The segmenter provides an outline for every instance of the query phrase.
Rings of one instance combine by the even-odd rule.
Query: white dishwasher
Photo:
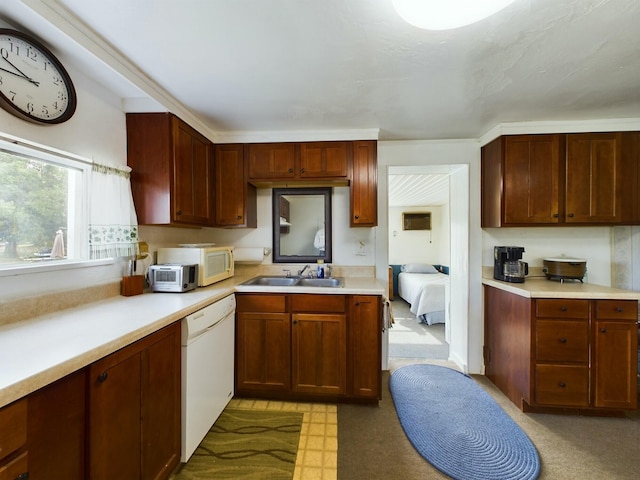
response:
[[[184,318],[182,322],[181,424],[182,430],[181,461],[186,463],[234,394],[234,386],[235,296],[232,294]]]

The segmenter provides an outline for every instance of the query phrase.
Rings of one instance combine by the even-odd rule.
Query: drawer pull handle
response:
[[[617,307],[616,310],[616,312],[621,313],[623,312],[623,308],[621,307]]]
[[[566,383],[562,382],[560,382],[559,385],[561,388],[566,388]]]
[[[108,373],[106,372],[102,372],[98,377],[97,379],[99,383],[102,383],[106,381],[108,377]]]
[[[565,312],[569,309],[567,307],[563,305],[563,306],[560,307],[560,310],[564,312]]]
[[[563,337],[559,339],[560,343],[565,344],[567,343],[567,339]]]
[[[607,333],[607,329],[605,328],[600,328],[600,330],[598,330],[602,333]]]

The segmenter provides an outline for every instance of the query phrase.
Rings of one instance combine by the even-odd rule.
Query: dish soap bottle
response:
[[[317,260],[317,278],[324,278],[324,269],[323,260],[319,260],[321,259]]]

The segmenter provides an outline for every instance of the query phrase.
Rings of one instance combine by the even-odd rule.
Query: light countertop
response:
[[[347,277],[343,288],[299,287],[246,287],[237,285],[249,278],[235,277],[211,286],[184,293],[150,293],[129,297],[117,296],[54,313],[6,325],[0,327],[0,403],[1,407],[90,364],[226,296],[237,292],[344,294],[384,295],[385,289],[374,277]]]
[[[622,300],[640,300],[640,292],[633,291],[586,283],[582,283],[575,281],[569,281],[562,283],[555,280],[548,280],[544,277],[526,277],[524,283],[513,283],[505,282],[493,279],[492,274],[485,274],[482,283],[517,295],[529,298],[552,298]]]

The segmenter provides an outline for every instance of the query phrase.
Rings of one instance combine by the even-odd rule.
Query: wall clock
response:
[[[29,35],[15,30],[0,28],[0,106],[16,116],[28,121],[43,124],[58,124],[69,120],[75,112],[77,102],[75,89],[69,75],[59,60],[43,45],[37,40]]]

